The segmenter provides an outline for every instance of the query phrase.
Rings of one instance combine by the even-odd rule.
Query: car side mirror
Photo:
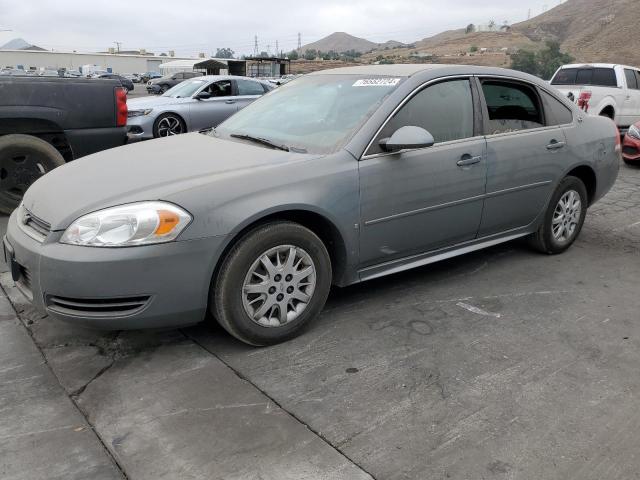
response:
[[[203,100],[208,99],[212,97],[211,93],[207,91],[201,91],[194,97],[198,100]]]
[[[435,141],[432,135],[426,130],[420,127],[414,126],[404,126],[395,131],[391,137],[380,139],[379,144],[383,151],[388,152],[398,152],[407,149],[416,149],[430,147],[434,145]]]

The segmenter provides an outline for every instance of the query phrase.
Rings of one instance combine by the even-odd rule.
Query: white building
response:
[[[174,57],[133,54],[89,53],[24,50],[8,50],[0,49],[0,68],[7,67],[39,70],[45,68],[57,69],[78,70],[81,66],[90,64],[102,67],[106,70],[115,73],[127,73],[160,72],[160,65],[168,60],[194,60],[186,57]]]

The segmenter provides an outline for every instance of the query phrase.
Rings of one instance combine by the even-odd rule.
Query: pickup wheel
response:
[[[46,173],[55,168],[64,164],[65,160],[57,149],[43,140],[34,136],[19,134],[12,134],[0,137],[0,212],[9,214],[18,206],[24,194],[31,184]]]

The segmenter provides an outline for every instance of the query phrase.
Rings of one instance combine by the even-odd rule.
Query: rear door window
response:
[[[245,80],[239,79],[237,81],[238,95],[242,96],[245,95],[249,96],[254,95],[262,95],[266,92],[263,88],[261,83],[249,80]]]
[[[521,83],[493,80],[483,80],[482,87],[487,106],[488,116],[486,134],[491,135],[544,127],[542,111],[539,98],[534,88]]]

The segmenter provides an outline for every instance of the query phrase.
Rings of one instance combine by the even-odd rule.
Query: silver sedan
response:
[[[193,131],[198,131],[216,126],[241,109],[274,88],[270,83],[245,77],[212,75],[199,77],[187,80],[175,86],[160,96],[144,97],[128,100],[128,132],[131,139],[147,139],[175,135]]]

